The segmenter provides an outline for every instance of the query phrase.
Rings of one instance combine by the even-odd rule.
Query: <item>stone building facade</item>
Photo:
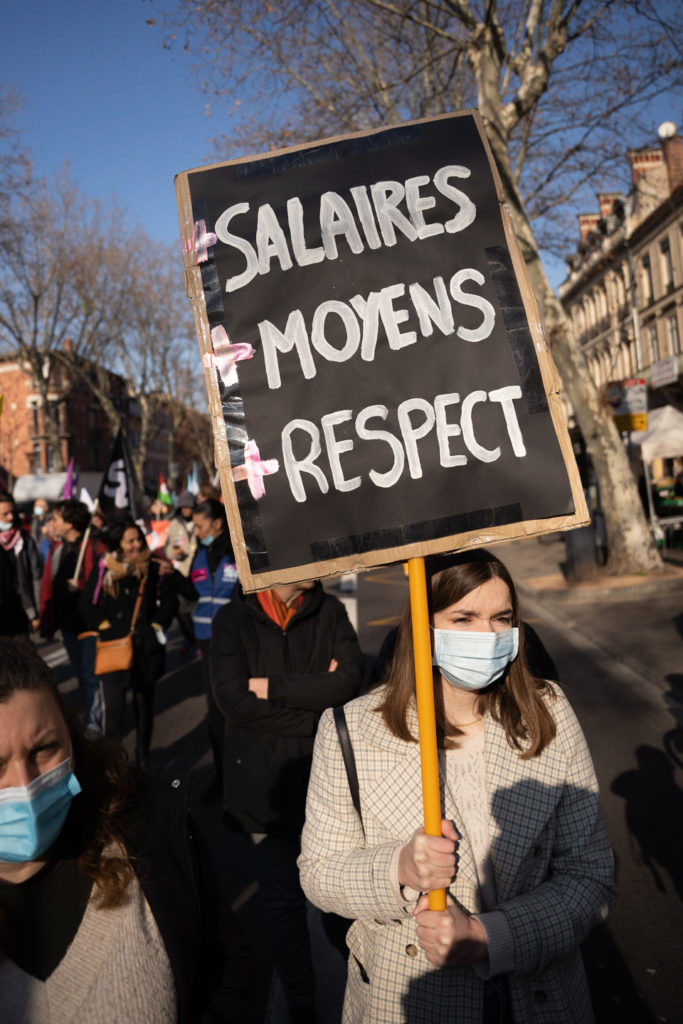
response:
[[[568,276],[559,289],[559,296],[583,350],[597,386],[630,378],[644,378],[647,382],[651,408],[669,403],[683,410],[681,375],[683,368],[683,146],[674,124],[668,121],[659,129],[659,144],[627,152],[631,170],[631,189],[627,195],[611,191],[598,195],[599,211],[579,215],[580,240],[576,251],[568,260]]]

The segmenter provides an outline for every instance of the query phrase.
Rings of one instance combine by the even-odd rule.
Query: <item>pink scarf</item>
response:
[[[7,551],[16,548],[16,554],[20,552],[23,546],[22,541],[22,534],[20,528],[15,527],[6,531],[0,531],[0,546]]]

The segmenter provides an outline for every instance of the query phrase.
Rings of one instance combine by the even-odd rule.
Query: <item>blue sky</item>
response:
[[[3,9],[0,84],[13,87],[25,97],[24,109],[16,120],[40,174],[49,175],[69,161],[72,175],[88,195],[105,201],[113,196],[160,242],[177,242],[178,232],[173,175],[214,158],[210,138],[227,130],[228,116],[218,107],[208,116],[205,100],[190,72],[190,60],[180,51],[163,50],[160,30],[146,25],[146,19],[155,16],[154,5],[137,0],[11,0]],[[652,112],[653,140],[659,121],[669,118],[681,123],[681,96],[662,100]],[[548,267],[553,285],[564,279],[564,262],[554,260]],[[174,0],[166,0],[159,6],[171,8]],[[641,140],[625,140],[625,145],[641,144]]]
[[[212,155],[209,136],[220,131],[219,114],[207,118],[204,100],[190,75],[188,61],[182,56],[162,49],[160,31],[146,26],[146,18],[155,16],[152,6],[139,0],[18,0],[3,6],[0,84],[13,87],[24,96],[24,107],[15,122],[33,156],[39,173],[48,175],[69,161],[73,177],[91,197],[106,200],[113,196],[158,240],[171,243],[179,238],[173,178],[176,173],[199,165]]]

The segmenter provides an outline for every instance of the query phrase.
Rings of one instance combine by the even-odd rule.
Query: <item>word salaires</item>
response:
[[[269,273],[273,260],[277,260],[282,270],[290,270],[295,263],[303,267],[338,258],[338,239],[343,237],[352,253],[358,255],[367,248],[374,249],[396,245],[398,232],[412,242],[443,233],[456,233],[468,227],[475,219],[476,207],[468,196],[449,182],[451,178],[469,178],[471,171],[463,165],[448,165],[437,170],[433,178],[435,190],[457,206],[456,214],[444,223],[425,221],[425,212],[436,207],[436,196],[421,193],[432,181],[427,175],[414,176],[403,183],[389,180],[350,188],[351,202],[331,190],[321,195],[318,216],[321,245],[308,246],[305,235],[303,205],[297,196],[287,200],[287,233],[269,202],[258,207],[254,243],[230,230],[232,222],[250,211],[250,204],[246,202],[234,204],[222,212],[216,221],[214,231],[220,241],[242,253],[246,264],[243,271],[226,279],[225,291],[233,292],[247,285],[256,275]],[[405,201],[406,215],[400,207]]]

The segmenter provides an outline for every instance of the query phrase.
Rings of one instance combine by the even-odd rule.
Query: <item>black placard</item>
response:
[[[218,379],[241,529],[252,573],[272,572],[385,548],[402,547],[473,529],[571,515],[575,508],[570,480],[547,401],[532,335],[509,252],[490,163],[474,115],[459,115],[186,173],[208,321],[216,346],[224,328],[223,345],[251,346],[254,355],[236,362],[236,378],[218,358]],[[266,473],[260,498],[243,470],[246,442],[255,442]]]

